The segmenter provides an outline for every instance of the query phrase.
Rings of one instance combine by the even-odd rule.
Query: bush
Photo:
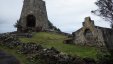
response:
[[[105,52],[102,51],[97,54],[98,63],[96,64],[113,64],[113,57],[110,53],[103,51]]]

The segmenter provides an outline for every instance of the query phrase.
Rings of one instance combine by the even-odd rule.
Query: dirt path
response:
[[[0,64],[20,64],[20,63],[15,57],[8,54],[0,50]]]

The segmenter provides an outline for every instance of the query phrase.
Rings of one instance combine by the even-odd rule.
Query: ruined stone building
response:
[[[48,29],[48,20],[46,8],[45,3],[43,0],[24,0],[23,6],[21,14],[19,21],[18,20],[19,27],[17,27],[17,31],[22,31],[20,32],[24,31],[28,31],[29,29],[35,31],[42,31]]]
[[[113,30],[109,28],[99,27],[100,26],[95,26],[94,21],[89,18],[91,17],[86,17],[84,22],[83,23],[83,27],[82,27],[78,30],[74,32],[73,31],[73,35],[72,42],[75,44],[83,45],[96,46],[103,46],[108,45],[106,46],[112,47],[113,45]]]

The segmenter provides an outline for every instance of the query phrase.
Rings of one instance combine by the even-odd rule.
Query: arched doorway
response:
[[[27,21],[26,26],[29,27],[35,27],[36,23],[36,19],[35,16],[32,15],[28,15],[26,19]]]
[[[84,33],[85,38],[88,40],[92,40],[93,39],[93,35],[91,31],[89,30],[91,29],[86,29]]]

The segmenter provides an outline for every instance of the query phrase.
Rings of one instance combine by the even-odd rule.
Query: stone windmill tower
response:
[[[29,30],[29,29],[35,31],[43,31],[48,29],[48,20],[46,8],[45,3],[43,0],[24,0],[23,6],[20,18],[18,22],[18,25],[20,25],[20,27],[17,27],[17,31],[21,32],[25,32]]]

